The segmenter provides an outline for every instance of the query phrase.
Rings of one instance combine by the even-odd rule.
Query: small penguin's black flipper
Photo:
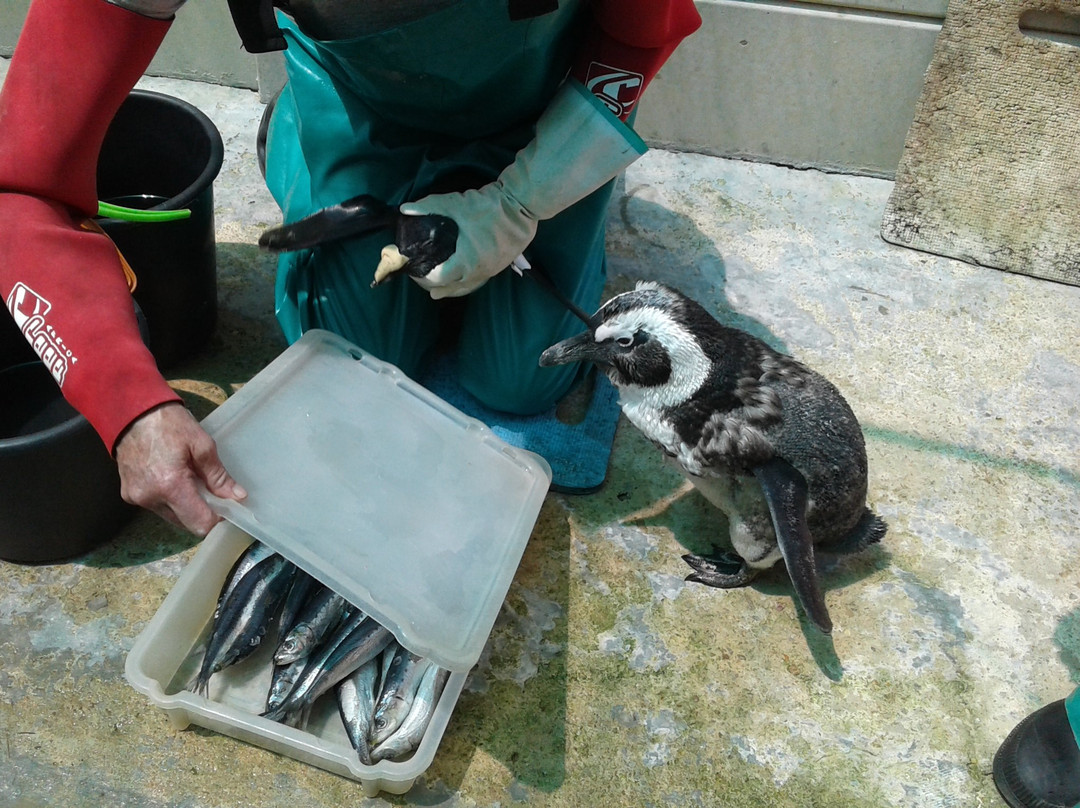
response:
[[[812,622],[825,634],[831,633],[832,623],[826,606],[815,566],[813,542],[806,521],[808,489],[805,477],[793,466],[778,456],[752,468],[752,472],[761,485],[770,511],[779,547],[798,599]]]
[[[259,246],[276,253],[295,251],[314,247],[321,244],[369,232],[376,229],[392,227],[399,217],[398,211],[372,196],[365,194],[351,198],[339,204],[330,206],[297,221],[273,227],[263,232],[259,239]]]

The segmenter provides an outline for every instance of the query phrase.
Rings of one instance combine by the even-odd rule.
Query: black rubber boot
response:
[[[997,751],[993,764],[993,775],[996,786],[1010,808],[1073,808],[1080,803],[1080,751],[1068,719],[1064,699],[1047,705],[1028,716],[1014,728]]]

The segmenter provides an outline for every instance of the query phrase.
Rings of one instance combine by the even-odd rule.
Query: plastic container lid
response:
[[[215,439],[222,462],[250,494],[243,503],[208,496],[216,511],[323,582],[393,631],[403,645],[453,671],[468,671],[479,658],[519,563],[551,481],[551,470],[542,457],[506,444],[481,423],[450,406],[396,369],[328,331],[309,331],[202,422]]]

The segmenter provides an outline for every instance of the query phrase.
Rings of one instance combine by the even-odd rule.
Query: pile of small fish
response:
[[[255,541],[238,559],[226,579],[218,599],[202,662],[191,689],[206,696],[212,675],[252,655],[275,624],[278,628],[271,681],[263,717],[303,728],[314,703],[321,696],[333,690],[345,730],[362,764],[370,765],[383,759],[399,759],[414,751],[422,739],[450,672],[400,646],[391,632],[264,544]]]

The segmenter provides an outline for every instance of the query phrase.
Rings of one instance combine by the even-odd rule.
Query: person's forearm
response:
[[[0,219],[11,222],[7,234],[0,235],[0,293],[17,325],[57,380],[66,399],[91,422],[110,452],[120,432],[140,414],[161,403],[180,399],[159,374],[155,361],[140,338],[132,300],[112,243],[105,236],[73,228],[69,211],[56,203],[20,194],[0,193]]]
[[[101,145],[112,118],[151,59],[169,27],[168,21],[151,19],[102,0],[33,0],[0,92],[0,220],[6,224],[0,234],[0,295],[27,339],[50,368],[69,402],[88,418],[111,451],[119,432],[147,408],[178,398],[158,373],[153,357],[141,342],[130,295],[113,245],[104,235],[79,230],[80,222],[97,211],[96,168]]]
[[[97,161],[103,139],[115,113],[149,63],[170,25],[167,21],[149,19],[101,0],[33,0],[0,92],[0,189],[28,193],[62,202],[92,217],[97,211],[96,182]]]

